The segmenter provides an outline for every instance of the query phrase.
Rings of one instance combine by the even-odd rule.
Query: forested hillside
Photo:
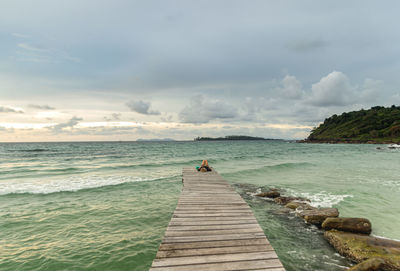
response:
[[[325,142],[338,143],[342,142],[351,143],[400,143],[400,106],[393,106],[389,107],[376,106],[366,110],[362,109],[362,110],[345,113],[338,116],[336,114],[328,118],[318,127],[313,129],[310,135],[305,141],[308,142]]]

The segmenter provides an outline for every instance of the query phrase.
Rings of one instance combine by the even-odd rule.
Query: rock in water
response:
[[[308,223],[320,226],[324,221],[326,219],[329,217],[338,217],[339,213],[337,208],[321,208],[317,209],[300,211],[298,214],[300,216]]]
[[[289,197],[281,196],[279,197],[278,197],[274,199],[276,203],[283,205],[285,205],[289,203],[289,202],[296,201],[306,201],[310,202],[310,200],[305,198],[299,197]]]
[[[347,271],[378,271],[383,266],[385,262],[383,259],[379,258],[371,258],[358,264],[348,269]]]
[[[274,191],[263,192],[255,195],[261,197],[276,198],[280,196],[280,192],[273,190]]]
[[[337,230],[357,233],[370,234],[371,232],[371,223],[368,219],[362,218],[341,218],[335,217],[337,218],[327,218],[322,224],[322,229],[327,230],[335,229]]]
[[[324,236],[333,247],[342,255],[356,262],[361,262],[367,259],[377,257],[382,258],[385,262],[382,267],[383,270],[394,271],[400,271],[400,242],[398,241],[391,240],[360,234],[345,232],[335,230],[325,231]]]
[[[310,210],[315,209],[317,208],[313,207],[308,203],[303,201],[292,201],[285,205],[286,208],[293,209],[295,210],[299,208],[299,209],[306,210]]]

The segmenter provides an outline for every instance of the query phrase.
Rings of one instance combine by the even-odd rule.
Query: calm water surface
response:
[[[258,191],[274,187],[279,188],[289,195],[304,196],[310,198],[315,206],[338,207],[342,216],[361,216],[372,220],[373,234],[393,239],[400,239],[400,176],[399,172],[400,150],[376,150],[376,145],[351,145],[303,144],[280,142],[234,141],[228,142],[188,142],[64,143],[0,143],[0,270],[147,270],[150,266],[177,202],[181,188],[181,167],[196,166],[206,157],[212,166],[236,187],[252,208],[256,216],[287,270],[343,270],[351,264],[336,253],[323,239],[321,230],[306,225],[299,219],[279,206],[253,196]]]

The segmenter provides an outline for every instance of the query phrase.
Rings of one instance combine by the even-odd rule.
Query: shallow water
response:
[[[400,239],[400,178],[398,173],[400,154],[398,150],[376,150],[376,145],[350,145],[302,144],[273,141],[236,141],[232,142],[163,142],[81,143],[0,143],[0,270],[146,270],[150,266],[180,194],[182,167],[196,166],[205,158],[209,159],[210,164],[229,181],[233,183],[252,208],[256,216],[287,270],[341,270],[350,263],[335,253],[322,237],[322,232],[305,224],[293,214],[282,211],[281,207],[250,195],[259,189],[279,188],[289,195],[307,196],[317,206],[338,207],[342,216],[361,216],[372,220],[373,234],[394,239]]]

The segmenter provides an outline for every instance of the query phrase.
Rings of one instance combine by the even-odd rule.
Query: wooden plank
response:
[[[218,271],[231,271],[252,270],[256,270],[261,271],[259,270],[274,271],[285,271],[278,259],[272,259],[268,260],[244,261],[237,262],[221,263],[216,263],[193,265],[176,266],[152,268],[151,267],[150,271],[185,271],[189,270],[194,271],[207,271],[211,270]]]
[[[182,217],[227,217],[225,216],[231,217],[235,217],[237,216],[243,218],[251,218],[253,217],[251,213],[246,212],[234,213],[220,213],[222,212],[209,213],[205,212],[207,213],[174,213],[173,217],[175,218]]]
[[[269,245],[269,244],[268,240],[264,239],[257,238],[257,239],[232,240],[208,241],[198,242],[176,243],[162,243],[159,248],[159,250],[170,250],[189,249],[206,248],[227,247],[240,246],[263,245]]]
[[[163,240],[164,243],[185,242],[191,242],[208,241],[233,240],[250,239],[261,238],[265,238],[265,236],[261,233],[244,233],[242,234],[230,234],[222,235],[192,236],[168,237],[164,237]]]
[[[175,211],[169,224],[155,259],[150,270],[156,271],[203,270],[257,270],[284,271],[284,269],[271,245],[270,245],[247,203],[243,200],[225,180],[214,171],[202,173],[192,169],[183,169],[183,189]]]
[[[247,203],[239,202],[179,202],[179,206],[186,205],[193,205],[197,206],[212,205],[227,206],[240,205],[244,205]]]
[[[224,211],[233,210],[251,210],[248,206],[244,205],[238,205],[230,206],[222,205],[224,206],[218,205],[205,205],[201,206],[185,205],[180,205],[176,207],[176,210],[226,210]]]
[[[222,209],[178,209],[173,213],[176,214],[213,214],[217,213],[232,214],[239,213],[248,214],[252,214],[251,210],[243,209],[230,209],[226,210]]]
[[[263,252],[259,252],[237,253],[232,254],[210,255],[205,255],[201,257],[196,256],[180,257],[174,257],[158,259],[155,259],[153,263],[153,267],[170,266],[186,265],[193,264],[216,263],[227,262],[242,261],[257,260],[261,260],[272,259],[277,258],[276,254],[272,251],[267,251]]]
[[[261,227],[256,223],[252,223],[254,224],[233,224],[223,225],[219,224],[215,225],[203,225],[185,226],[179,225],[181,226],[173,225],[169,225],[168,230],[169,231],[174,231],[195,230],[209,230],[230,229],[239,229],[256,228],[261,229]]]
[[[240,246],[227,247],[207,248],[188,249],[166,250],[159,250],[157,254],[157,258],[179,257],[188,256],[200,256],[209,255],[228,254],[237,253],[256,252],[273,251],[272,245],[267,245],[261,244],[263,245]]]
[[[257,220],[256,219],[242,220],[213,220],[201,221],[203,220],[198,221],[194,221],[191,219],[181,220],[183,219],[173,219],[169,224],[169,226],[183,226],[200,225],[198,226],[205,225],[231,225],[252,224],[258,224]]]
[[[164,236],[166,237],[179,236],[194,236],[215,235],[235,234],[242,233],[263,233],[262,229],[260,228],[243,228],[241,229],[228,229],[208,230],[187,230],[183,231],[175,230],[172,231],[168,230],[167,231]]]

